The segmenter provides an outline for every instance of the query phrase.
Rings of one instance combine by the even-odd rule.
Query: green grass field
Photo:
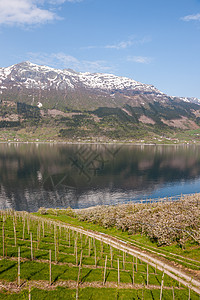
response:
[[[123,232],[119,230],[114,227],[105,228],[97,224],[92,223],[78,220],[78,218],[69,216],[62,212],[62,210],[57,210],[57,216],[52,209],[52,214],[48,214],[43,216],[43,217],[61,221],[65,223],[71,224],[75,226],[80,226],[85,229],[88,229],[101,232],[121,239],[122,240],[129,242],[134,245],[142,249],[144,248],[147,250],[156,252],[159,255],[171,261],[174,261],[182,265],[187,268],[194,270],[200,270],[200,248],[198,244],[193,241],[188,241],[183,249],[176,243],[168,246],[164,246],[160,247],[156,243],[151,241],[146,235],[136,234],[129,234],[127,231]],[[41,216],[41,215],[35,212],[35,215]],[[178,257],[181,256],[182,258]]]
[[[173,292],[176,299],[188,299],[189,290],[165,274],[163,284],[162,279],[163,273],[140,260],[130,255],[124,253],[88,236],[75,231],[58,223],[52,222],[47,218],[37,217],[27,213],[9,211],[11,212],[1,212],[0,221],[0,289],[0,299],[27,299],[31,293],[31,299],[147,299],[159,299],[160,295],[160,287],[163,286],[162,299],[173,299]],[[79,225],[77,220],[67,216],[53,216],[65,222],[67,221]],[[18,252],[20,246],[20,283],[18,282],[19,278],[19,273]],[[191,295],[191,299],[199,299],[198,295],[190,291]],[[30,293],[28,288],[29,284],[31,286]],[[50,261],[50,249],[51,251],[51,264]],[[85,227],[90,226],[86,222]],[[118,268],[118,259],[119,261],[119,271]]]

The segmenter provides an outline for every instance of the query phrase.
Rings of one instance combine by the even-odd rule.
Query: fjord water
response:
[[[65,207],[79,208],[88,207],[96,205],[113,204],[150,198],[154,198],[191,193],[200,192],[200,146],[188,145],[153,146],[113,145],[97,145],[79,144],[75,145],[57,144],[11,144],[0,144],[0,209],[12,208],[16,210],[37,211],[39,207]]]

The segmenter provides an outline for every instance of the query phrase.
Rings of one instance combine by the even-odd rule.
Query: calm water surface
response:
[[[11,208],[18,210],[37,211],[39,207],[64,207],[81,208],[95,205],[114,204],[133,200],[171,196],[189,193],[200,192],[200,146],[143,146],[121,145],[56,145],[34,144],[0,144],[0,209]]]

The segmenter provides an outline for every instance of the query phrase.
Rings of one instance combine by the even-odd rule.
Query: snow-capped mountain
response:
[[[11,86],[24,87],[29,89],[34,87],[35,88],[39,88],[43,90],[50,89],[54,89],[61,90],[70,89],[72,90],[78,87],[82,87],[90,89],[97,89],[110,91],[117,90],[125,90],[146,92],[153,93],[162,93],[155,88],[155,87],[151,85],[143,84],[134,80],[124,77],[119,77],[111,74],[91,73],[79,73],[69,69],[60,70],[45,66],[41,66],[28,62],[25,62],[5,68],[0,68],[0,79],[1,89],[7,88],[7,85]]]
[[[25,103],[34,106],[38,106],[43,117],[45,113],[42,109],[55,109],[63,111],[69,110],[76,111],[87,111],[101,118],[105,116],[116,114],[121,110],[122,115],[128,116],[133,122],[138,123],[155,125],[156,124],[164,124],[167,126],[178,126],[184,128],[187,122],[190,127],[195,126],[191,121],[199,123],[200,109],[200,100],[195,98],[189,98],[171,97],[161,92],[152,85],[144,84],[134,80],[125,77],[121,77],[110,74],[94,73],[84,73],[76,72],[70,69],[60,70],[45,66],[41,66],[28,62],[24,62],[5,68],[0,68],[0,104],[4,100],[4,106],[6,101]],[[11,120],[14,121],[18,119],[14,113]],[[2,115],[4,122],[6,118]]]
[[[200,105],[200,99],[199,99],[195,97],[180,97],[180,99],[186,102],[198,104]]]
[[[132,106],[136,106],[143,103],[155,101],[164,102],[168,100],[168,96],[161,92],[152,85],[144,84],[134,80],[125,77],[121,77],[110,74],[94,73],[81,73],[68,69],[60,70],[45,66],[41,66],[28,62],[24,62],[4,68],[0,68],[0,97],[7,99],[14,97],[16,101],[25,101],[30,104],[35,104],[38,102],[52,106],[56,105],[61,106],[68,106],[76,109],[78,100],[78,108],[96,108],[102,106],[112,107],[115,106],[122,106],[128,102]]]

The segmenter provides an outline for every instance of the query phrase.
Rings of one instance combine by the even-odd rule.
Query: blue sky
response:
[[[71,68],[77,71],[104,72],[128,77],[144,83],[152,84],[169,95],[176,96],[200,97],[200,85],[199,81],[200,65],[200,0],[76,0],[0,0],[0,67],[5,67],[19,62],[28,60],[34,63],[43,64],[58,68]]]

